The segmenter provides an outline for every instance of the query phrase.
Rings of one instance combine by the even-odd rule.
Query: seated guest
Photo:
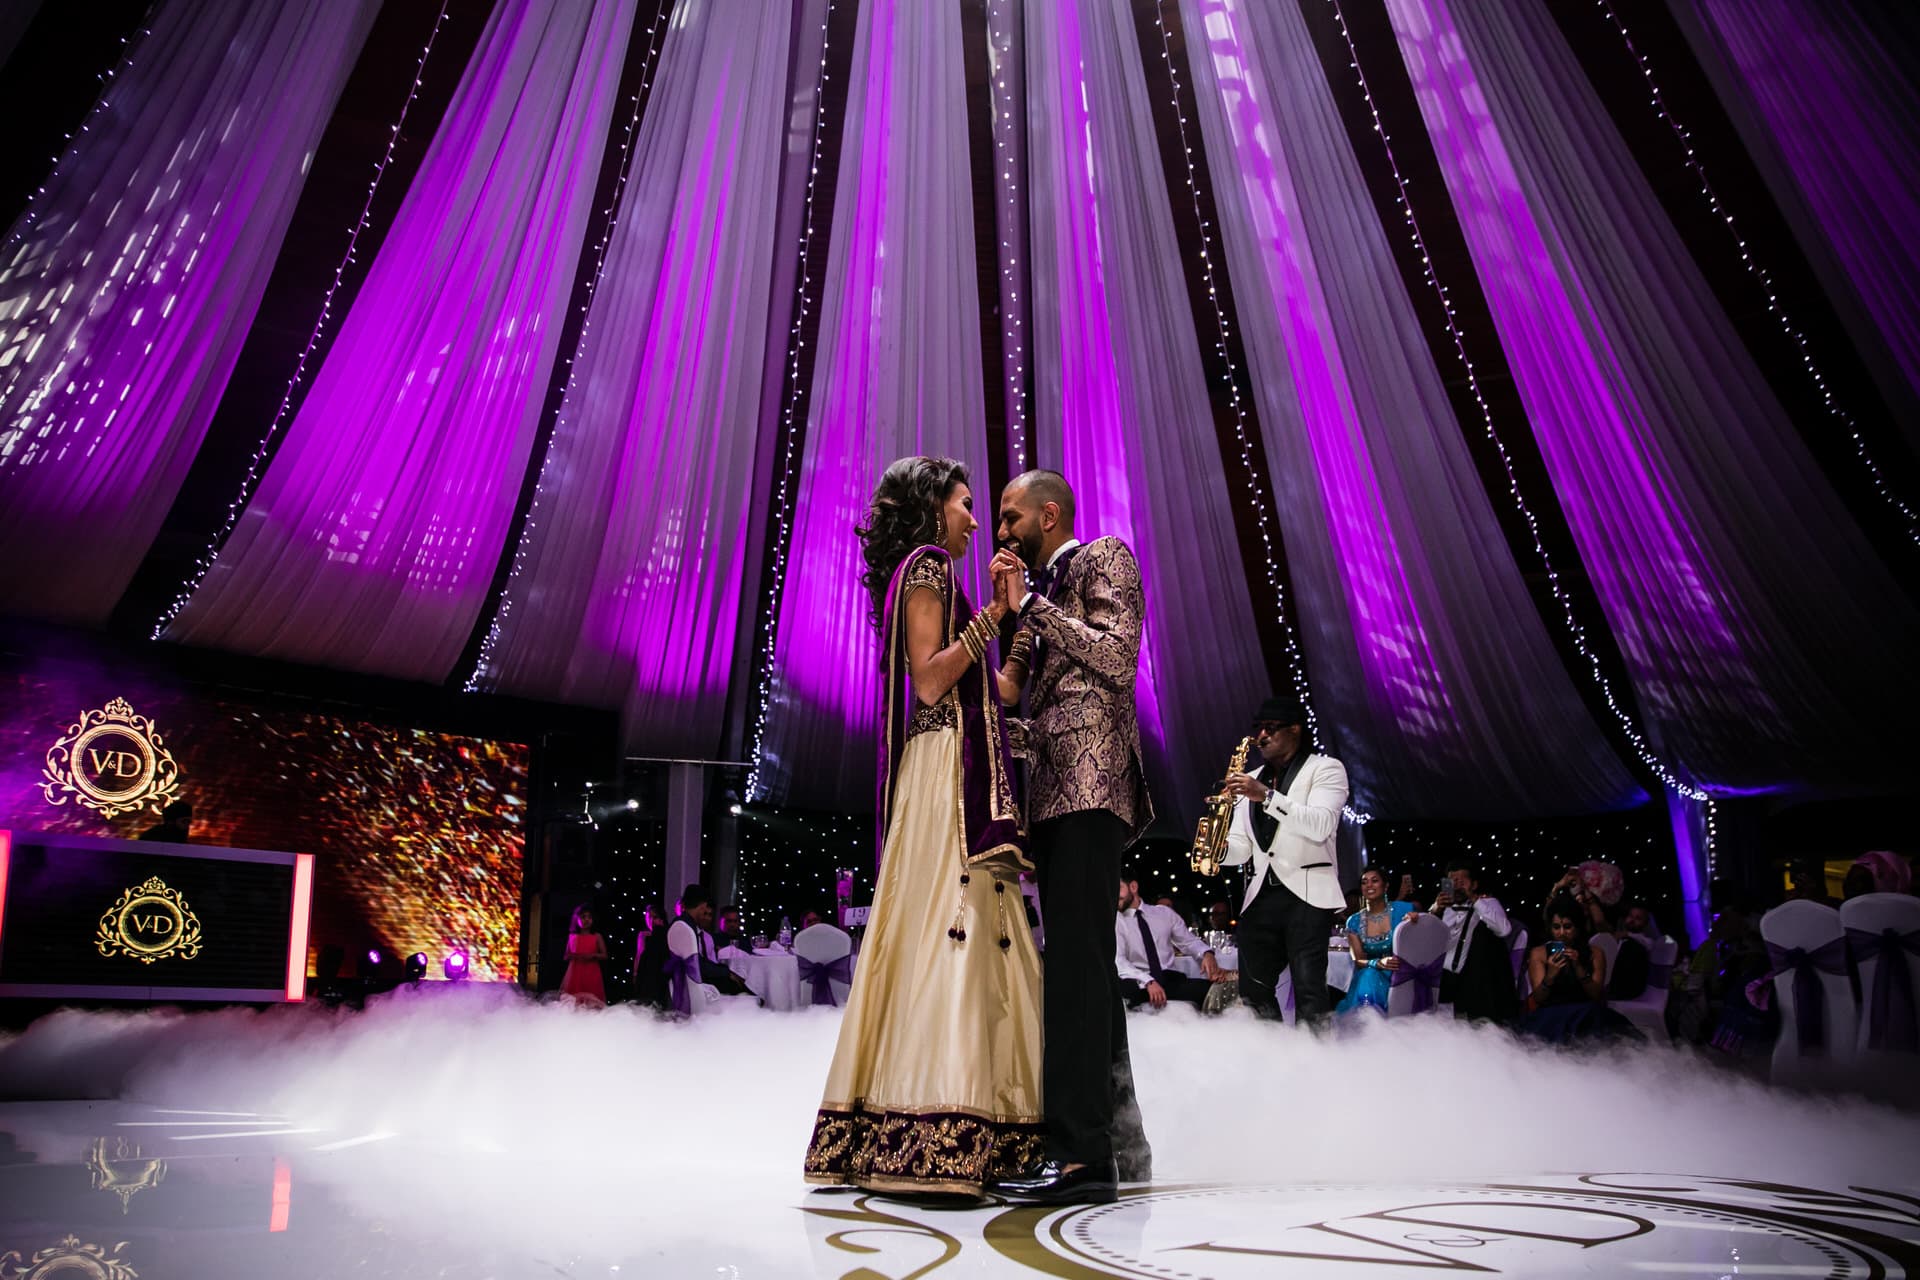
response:
[[[1441,1000],[1452,1004],[1456,1018],[1506,1023],[1519,1011],[1516,985],[1509,955],[1509,940],[1514,929],[1500,901],[1483,890],[1480,873],[1470,861],[1456,861],[1448,867],[1448,881],[1433,904],[1433,910],[1448,926],[1450,938],[1442,976]]]
[[[1346,935],[1355,966],[1351,985],[1334,1012],[1343,1015],[1365,1007],[1386,1013],[1393,972],[1402,964],[1392,952],[1393,931],[1408,917],[1419,912],[1418,905],[1386,899],[1387,874],[1373,867],[1362,873],[1360,888],[1362,907],[1346,919]]]
[[[731,947],[743,950],[752,950],[749,941],[742,931],[739,911],[736,906],[729,904],[720,908],[718,915],[718,927],[715,932],[715,941],[720,949]]]
[[[1606,957],[1592,942],[1586,928],[1586,908],[1564,897],[1547,908],[1548,941],[1532,948],[1527,959],[1532,990],[1527,1002],[1527,1012],[1515,1023],[1515,1029],[1525,1035],[1557,1043],[1618,1037],[1639,1038],[1640,1033],[1626,1019],[1606,1008]]]
[[[1224,933],[1232,933],[1234,924],[1231,906],[1226,899],[1217,899],[1207,905],[1205,920],[1207,930]]]
[[[1420,902],[1420,897],[1415,884],[1414,876],[1410,873],[1402,873],[1399,880],[1399,885],[1395,895],[1395,901],[1413,904],[1417,906]]]
[[[714,920],[714,908],[710,897],[702,886],[696,884],[685,887],[681,899],[682,918],[694,927],[700,955],[700,980],[714,987],[721,995],[753,995],[744,981],[718,958],[718,944],[711,930]]]
[[[1551,886],[1540,909],[1539,920],[1546,922],[1554,906],[1564,900],[1572,902],[1582,910],[1588,934],[1595,934],[1613,931],[1614,924],[1609,916],[1605,905],[1586,882],[1580,867],[1567,867],[1560,878]]]
[[[803,913],[800,921],[799,930],[803,930],[823,922],[824,917],[818,910],[810,908]]]
[[[1212,951],[1194,935],[1174,909],[1143,903],[1136,875],[1127,868],[1120,879],[1115,931],[1117,967],[1127,1005],[1136,1008],[1144,1002],[1161,1009],[1171,1000],[1184,1001],[1198,1008],[1204,1003],[1210,983],[1221,976]],[[1196,980],[1166,967],[1176,953],[1198,958],[1206,977]]]
[[[1607,981],[1607,993],[1610,1000],[1625,1000],[1637,998],[1646,991],[1650,975],[1652,950],[1659,937],[1653,925],[1650,913],[1642,903],[1626,902],[1619,913],[1619,923],[1612,931],[1619,943],[1614,964]]]

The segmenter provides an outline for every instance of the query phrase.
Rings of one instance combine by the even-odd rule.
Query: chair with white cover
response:
[[[1641,995],[1629,999],[1609,1002],[1609,1007],[1629,1020],[1653,1041],[1664,1042],[1670,1040],[1665,1013],[1671,986],[1671,975],[1678,956],[1679,944],[1671,937],[1663,937],[1649,947],[1648,985]]]
[[[1844,1083],[1850,1074],[1857,1029],[1857,1014],[1846,963],[1845,938],[1839,913],[1828,905],[1797,899],[1770,910],[1760,920],[1760,931],[1771,961],[1774,998],[1780,1013],[1781,1029],[1772,1058],[1772,1080],[1777,1084],[1818,1086]]]
[[[803,994],[811,991],[810,1005],[844,1006],[851,986],[853,965],[851,935],[834,925],[822,923],[804,928],[794,937],[792,950],[798,959]]]
[[[665,962],[668,995],[671,1008],[677,1013],[687,1016],[697,1016],[715,1011],[720,1004],[721,996],[716,988],[699,980],[701,960],[697,935],[692,925],[684,920],[676,920],[669,927],[667,933],[668,956]]]
[[[1611,933],[1599,933],[1592,936],[1590,940],[1591,946],[1600,951],[1604,961],[1605,980],[1610,982],[1615,972],[1620,948],[1620,940]]]
[[[1861,1003],[1855,1042],[1856,1082],[1870,1093],[1891,1097],[1910,1085],[1920,1067],[1920,922],[1920,898],[1898,893],[1867,893],[1844,902],[1838,913],[1852,957],[1857,965]]]
[[[1450,931],[1441,919],[1422,913],[1409,916],[1393,931],[1392,952],[1400,961],[1400,967],[1391,973],[1387,1009],[1389,1017],[1438,1011],[1440,979],[1450,939]]]

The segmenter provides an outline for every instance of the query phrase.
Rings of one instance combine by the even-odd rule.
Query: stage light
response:
[[[733,816],[737,817],[742,815],[744,811],[742,804],[735,803],[729,806],[729,813]]]
[[[639,799],[631,798],[626,803],[627,809],[631,811],[637,811],[640,807]]]
[[[426,973],[428,966],[428,956],[423,952],[416,952],[408,957],[405,964],[403,980],[408,983],[418,982]]]
[[[367,964],[371,967],[378,968],[384,960],[383,952],[377,947],[369,947],[366,953]]]
[[[463,950],[454,950],[446,955],[443,961],[443,970],[448,980],[457,981],[469,978],[470,962],[467,953]]]

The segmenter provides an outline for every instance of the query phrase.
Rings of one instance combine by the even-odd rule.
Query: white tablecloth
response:
[[[799,960],[793,954],[771,948],[767,951],[749,953],[726,947],[719,956],[769,1008],[783,1011],[801,1008],[810,1002],[811,990],[804,990],[799,974]]]
[[[1343,946],[1339,949],[1328,949],[1328,984],[1341,991],[1347,990],[1352,980],[1353,964],[1350,951]],[[1170,967],[1175,971],[1197,979],[1203,975],[1198,958],[1176,955]],[[1237,948],[1228,947],[1216,952],[1216,959],[1222,969],[1236,970],[1240,967]]]

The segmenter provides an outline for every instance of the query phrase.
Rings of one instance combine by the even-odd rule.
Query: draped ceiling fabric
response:
[[[878,672],[877,647],[859,574],[864,568],[855,531],[883,469],[896,458],[915,454],[951,456],[971,465],[982,528],[961,568],[962,587],[977,604],[991,541],[991,522],[960,6],[909,0],[867,0],[859,12],[803,452],[778,618],[772,689],[756,799],[856,808],[872,803]]]
[[[162,5],[0,252],[0,595],[14,611],[82,624],[104,623],[149,548],[194,458],[242,347],[306,176],[307,166],[378,9],[378,0],[296,0],[270,5],[174,3]]]
[[[790,14],[761,0],[683,0],[669,27],[635,146],[616,224],[539,485],[522,553],[478,687],[540,698],[623,709],[631,749],[708,759],[719,749],[743,590],[785,125]]]
[[[1297,5],[1252,0],[1180,0],[1199,115],[1293,583],[1305,654],[1321,717],[1355,783],[1355,804],[1381,816],[1480,817],[1628,807],[1646,799],[1581,701],[1526,589],[1464,441]]]
[[[1079,537],[1119,536],[1140,560],[1149,612],[1137,696],[1150,780],[1161,812],[1180,820],[1191,817],[1270,684],[1251,610],[1277,608],[1278,601],[1249,599],[1209,397],[1157,145],[1138,43],[1127,0],[1063,0],[1028,5],[1027,52],[1037,463],[1061,470],[1075,489]]]
[[[1920,132],[1915,103],[1920,76],[1913,18],[1874,0],[1823,0],[1818,4],[1783,6],[1776,0],[1675,0],[1674,10],[1734,122],[1856,342],[1881,382],[1912,447],[1920,448],[1920,263],[1914,230],[1920,226]]]
[[[524,474],[577,265],[637,0],[500,0],[352,310],[258,488],[205,580],[165,633],[166,639],[413,679],[442,680],[465,646],[492,580]]]
[[[1544,5],[1387,0],[1393,25],[1519,393],[1577,545],[1628,665],[1654,747],[1687,779],[1722,795],[1892,781],[1906,766],[1878,748],[1884,726],[1910,719],[1920,701],[1911,659],[1920,637],[1920,618],[1821,474],[1627,152]]]

